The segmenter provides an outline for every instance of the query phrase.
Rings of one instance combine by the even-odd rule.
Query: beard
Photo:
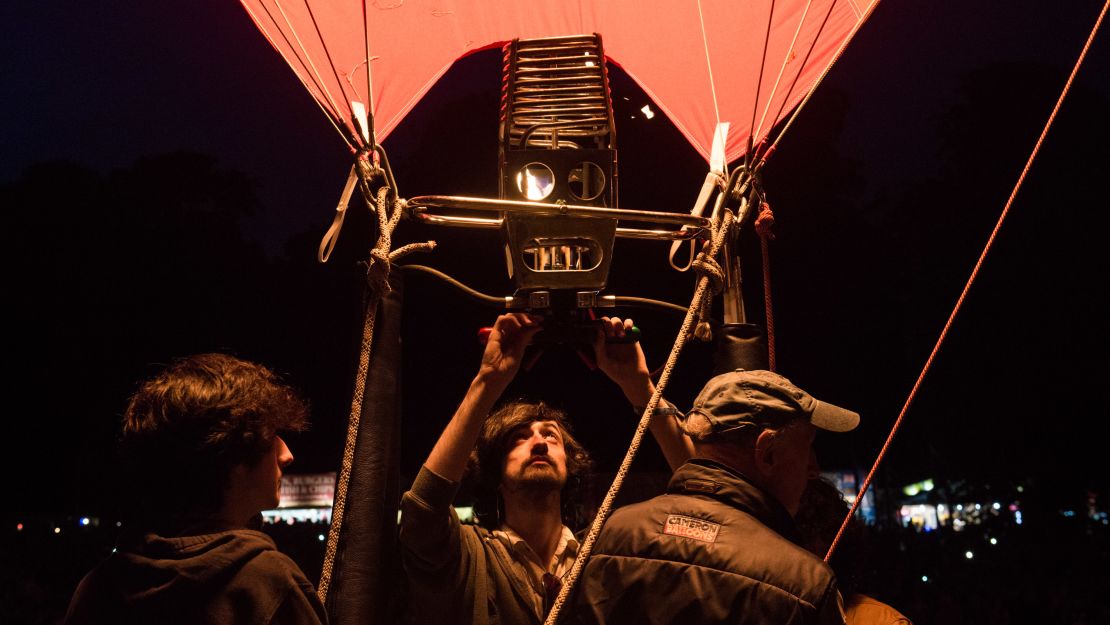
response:
[[[505,478],[504,486],[510,490],[516,492],[535,494],[544,494],[554,491],[560,491],[566,483],[566,477],[559,474],[553,464],[536,464],[526,465],[517,475]]]

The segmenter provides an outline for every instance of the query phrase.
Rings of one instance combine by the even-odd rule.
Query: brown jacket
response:
[[[409,491],[402,496],[400,539],[409,590],[409,620],[419,625],[457,624],[462,625],[539,625],[543,619],[536,612],[528,582],[514,575],[510,555],[504,543],[484,528],[461,524],[451,504],[460,486],[422,467]]]
[[[722,464],[696,458],[679,468],[671,478],[667,494],[616,510],[601,533],[583,575],[573,611],[577,623],[698,624],[789,624],[844,625],[842,603],[831,568],[793,541],[796,532],[790,515],[774,498]]]

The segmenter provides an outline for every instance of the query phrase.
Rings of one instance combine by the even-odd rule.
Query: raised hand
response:
[[[632,319],[622,319],[615,317],[602,317],[601,326],[596,335],[593,346],[598,367],[626,393],[632,401],[641,400],[645,390],[650,384],[650,371],[647,366],[645,357],[639,343],[607,343],[607,339],[622,338],[631,330],[634,324]],[[646,394],[650,397],[650,391]]]
[[[508,313],[497,318],[490,333],[483,353],[478,375],[489,382],[506,385],[513,379],[521,366],[524,352],[534,336],[541,328],[540,319],[524,313]]]

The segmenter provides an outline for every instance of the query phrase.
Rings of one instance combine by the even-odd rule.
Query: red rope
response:
[[[775,335],[772,302],[769,246],[769,242],[775,238],[772,229],[774,222],[774,215],[769,204],[765,200],[761,204],[760,212],[755,222],[755,228],[760,238],[760,244],[762,256],[764,295],[766,325],[768,348],[768,364],[771,371],[776,371]]]
[[[1068,93],[1110,5],[1110,0],[1107,0],[1051,113],[1012,191],[996,224],[959,297],[955,306],[943,328],[938,339],[896,420],[875,462],[862,485],[854,502],[825,557],[826,563],[831,558],[847,527],[870,485],[877,470],[888,451],[894,437],[901,425],[903,420],[952,325],[994,242],[1019,190],[1023,183],[1064,100]]]

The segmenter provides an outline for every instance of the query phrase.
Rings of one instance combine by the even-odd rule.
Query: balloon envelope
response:
[[[750,135],[757,142],[807,94],[867,14],[873,0],[691,0],[683,2],[652,0],[411,0],[241,0],[253,20],[354,148],[365,143],[350,121],[369,102],[377,141],[383,140],[458,57],[512,40],[600,33],[607,57],[631,75],[704,158],[709,158],[717,121],[731,123],[725,153],[729,162],[743,155]]]

